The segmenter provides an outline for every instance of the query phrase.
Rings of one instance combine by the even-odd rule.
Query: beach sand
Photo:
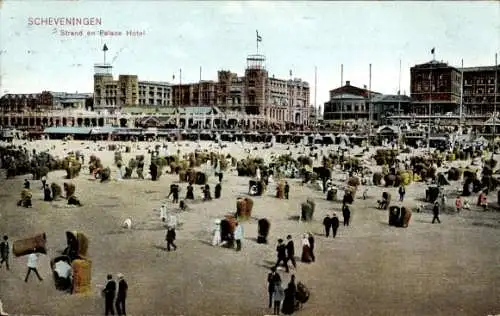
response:
[[[388,227],[388,212],[376,209],[376,202],[384,191],[392,192],[393,200],[397,198],[397,188],[370,187],[367,200],[360,199],[363,187],[358,190],[358,197],[352,206],[352,223],[348,228],[340,227],[337,238],[325,238],[322,223],[324,216],[336,212],[342,221],[341,203],[327,201],[321,192],[301,183],[301,179],[290,179],[290,200],[275,199],[275,188],[272,184],[262,197],[254,197],[253,219],[243,223],[244,233],[242,252],[211,246],[211,231],[214,219],[236,211],[236,198],[247,194],[249,177],[237,177],[236,171],[226,171],[222,184],[222,198],[208,202],[201,202],[199,185],[194,188],[197,201],[189,204],[189,210],[177,214],[182,225],[177,229],[177,252],[165,252],[165,229],[157,211],[166,198],[171,183],[179,181],[177,175],[162,175],[159,181],[133,179],[103,183],[90,178],[87,166],[89,154],[95,154],[116,174],[112,151],[107,151],[107,142],[53,141],[37,141],[24,144],[29,148],[50,149],[51,154],[63,156],[68,151],[79,150],[86,155],[84,168],[77,179],[65,180],[65,171],[50,172],[47,183],[72,181],[76,186],[76,194],[84,205],[79,208],[66,207],[64,201],[44,202],[40,181],[30,181],[33,192],[33,208],[27,209],[16,206],[25,176],[6,181],[3,173],[0,182],[0,233],[9,235],[11,244],[18,239],[29,237],[36,233],[46,232],[48,239],[48,256],[41,256],[39,270],[45,281],[40,282],[33,276],[25,283],[27,257],[11,258],[11,271],[0,268],[0,295],[5,311],[13,315],[104,315],[104,301],[100,293],[108,273],[123,273],[129,285],[127,315],[259,315],[272,314],[267,307],[267,273],[276,260],[276,240],[290,234],[294,237],[297,257],[301,254],[300,238],[304,232],[313,231],[316,241],[316,262],[311,264],[298,263],[296,278],[308,286],[312,295],[298,315],[484,315],[500,313],[500,216],[495,212],[481,212],[475,209],[475,197],[470,198],[474,210],[455,214],[441,214],[441,224],[431,224],[432,216],[430,210],[414,214],[408,228]],[[65,234],[67,230],[82,231],[90,238],[89,255],[92,261],[92,294],[85,296],[66,294],[55,290],[49,263],[66,245]],[[247,155],[244,148],[260,148],[251,154],[269,158],[272,153],[286,152],[285,145],[262,151],[263,144],[228,144],[221,152],[240,158]],[[303,223],[291,218],[300,214],[300,204],[309,197],[316,199],[316,209],[313,223]],[[409,187],[404,205],[415,207],[425,196],[426,184],[418,183]],[[257,244],[257,218],[270,219],[271,227],[268,245]],[[146,169],[149,164],[147,147],[154,148],[154,143],[132,143],[142,148],[123,155],[125,163],[137,154],[146,154]],[[180,142],[181,152],[191,152],[199,145],[195,143]],[[132,218],[132,230],[125,230],[120,227],[126,218]],[[212,172],[208,180],[213,192],[216,180]],[[490,195],[491,206],[497,206],[496,192]],[[169,154],[176,154],[177,146],[169,142]],[[187,184],[181,184],[180,199],[184,197]],[[280,270],[283,281],[288,284],[289,275]],[[178,210],[177,206],[167,201],[168,210]],[[448,204],[454,205],[454,195],[450,194]],[[201,143],[202,148],[208,148],[209,143]],[[446,190],[456,191],[453,185]]]

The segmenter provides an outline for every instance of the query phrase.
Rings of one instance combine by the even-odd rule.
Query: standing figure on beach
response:
[[[340,224],[339,221],[338,217],[337,217],[336,213],[333,213],[333,217],[331,218],[331,222],[333,238],[335,238]]]
[[[344,222],[344,226],[349,226],[351,213],[349,208],[347,204],[345,203],[344,202],[342,209]]]
[[[220,182],[216,184],[214,194],[215,199],[219,199],[221,196],[221,192],[222,188]]]
[[[39,280],[39,281],[43,281],[43,280],[39,273],[37,269],[38,263],[39,254],[34,252],[35,253],[31,253],[28,257],[28,264],[27,262],[28,270],[25,278],[25,282],[29,282],[28,281],[29,276],[32,271],[35,273]],[[36,251],[36,249],[33,250]]]
[[[301,261],[305,263],[309,263],[312,262],[311,250],[308,235],[306,234],[304,234],[302,240],[302,252]]]
[[[433,215],[432,224],[436,223],[434,222],[437,221],[439,223],[441,223],[439,217],[440,210],[439,203],[436,201],[433,208]]]
[[[194,189],[192,183],[189,183],[187,187],[186,197],[185,198],[186,200],[191,199],[189,200],[194,200]]]
[[[10,270],[9,263],[9,256],[10,248],[7,235],[5,235],[4,237],[3,235],[3,240],[0,244],[0,267],[2,266],[5,261],[7,271],[8,270]]]
[[[330,233],[331,225],[331,219],[328,214],[326,216],[323,221],[323,225],[325,230],[325,235],[328,239]]]
[[[272,306],[275,287],[278,283],[279,282],[281,282],[281,278],[279,274],[276,271],[276,267],[272,267],[270,273],[269,273],[267,278],[268,286],[269,304],[269,308],[273,307]]]
[[[172,194],[173,199],[173,203],[176,204],[178,203],[179,193],[179,189],[178,185],[174,184],[173,183],[170,187],[170,191],[168,196],[166,197],[169,198]]]
[[[105,299],[105,315],[115,315],[114,308],[114,301],[116,293],[116,283],[113,279],[112,275],[108,273],[107,278],[107,282],[105,287],[103,290],[103,295]]]
[[[237,222],[235,223],[234,238],[236,242],[236,251],[241,251],[242,245],[243,233],[243,229],[241,224]]]
[[[406,193],[405,189],[403,185],[402,184],[399,188],[398,193],[399,191],[400,201],[402,202],[404,201],[405,193]]]
[[[287,264],[287,269],[288,267],[288,261],[291,261],[294,268],[296,269],[295,253],[294,244],[293,240],[291,235],[288,235],[287,238],[287,243],[286,247],[287,253],[287,260],[286,258]]]
[[[117,278],[118,276],[118,287],[117,296],[115,304],[116,309],[118,316],[125,316],[126,314],[126,300],[128,288],[128,285],[124,278],[123,274],[119,273],[118,272]]]
[[[163,204],[160,208],[160,218],[162,222],[165,222],[167,218],[167,209],[166,204]]]
[[[315,256],[314,252],[315,240],[313,235],[310,231],[307,235],[308,235],[308,239],[310,247],[311,256],[312,262],[315,262]]]
[[[457,196],[456,201],[455,199],[455,204],[457,213],[459,213],[461,210],[463,205],[462,204],[462,200],[460,196]]]
[[[276,249],[277,253],[277,261],[274,267],[275,268],[277,268],[281,262],[282,262],[286,269],[287,274],[289,271],[287,260],[287,249],[285,244],[284,244],[282,238],[278,239],[278,244]]]
[[[221,243],[222,242],[221,237],[221,221],[220,219],[216,219],[214,222],[213,234],[212,243],[213,246],[219,246]]]
[[[167,243],[167,251],[171,251],[171,247],[175,248],[173,249],[177,251],[177,247],[174,243],[174,242],[176,238],[176,233],[174,228],[169,226],[167,229],[166,239]]]
[[[288,183],[289,182],[285,182],[284,191],[285,199],[289,199],[289,193],[290,187]]]

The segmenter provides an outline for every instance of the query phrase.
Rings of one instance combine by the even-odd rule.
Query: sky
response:
[[[320,106],[329,99],[328,91],[341,86],[341,64],[344,68],[343,79],[358,87],[369,86],[369,64],[372,64],[372,90],[386,94],[396,94],[400,83],[402,93],[410,94],[410,67],[432,60],[431,49],[435,46],[436,58],[460,68],[462,58],[465,67],[472,66],[494,65],[496,52],[500,53],[500,2],[367,2],[294,2],[179,1],[70,1],[0,0],[0,95],[7,93],[37,93],[44,90],[67,92],[93,92],[93,64],[103,62],[103,44],[108,46],[107,61],[113,64],[113,74],[137,74],[140,80],[163,81],[179,84],[179,69],[182,69],[182,82],[198,82],[202,66],[202,80],[217,80],[217,70],[230,70],[243,76],[247,55],[256,53],[256,29],[263,40],[259,44],[259,53],[264,54],[269,75],[288,80],[291,69],[293,76],[309,82],[311,89],[311,103]],[[29,25],[30,18],[49,18],[85,17],[101,19],[101,25]],[[60,31],[82,31],[82,36],[63,36]],[[123,32],[121,36],[100,36],[99,31]],[[143,36],[126,36],[125,31],[143,31]],[[316,103],[315,98],[315,66],[317,70]],[[97,35],[86,35],[94,31]]]

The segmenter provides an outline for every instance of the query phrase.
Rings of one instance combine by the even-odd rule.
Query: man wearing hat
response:
[[[126,303],[125,305],[127,295],[128,285],[124,278],[124,275],[120,273],[117,274],[118,282],[118,287],[117,296],[115,304],[116,309],[119,316],[126,315]]]
[[[107,278],[107,282],[104,289],[103,289],[102,293],[105,299],[105,315],[110,315],[108,314],[114,315],[115,313],[114,314],[113,302],[115,297],[116,291],[116,283],[113,279],[112,275],[108,273]]]

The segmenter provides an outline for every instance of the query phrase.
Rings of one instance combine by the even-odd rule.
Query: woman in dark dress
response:
[[[282,313],[286,315],[290,315],[294,313],[295,309],[295,302],[296,290],[295,279],[295,275],[292,275],[289,283],[287,289],[285,289],[285,297],[282,304]]]

